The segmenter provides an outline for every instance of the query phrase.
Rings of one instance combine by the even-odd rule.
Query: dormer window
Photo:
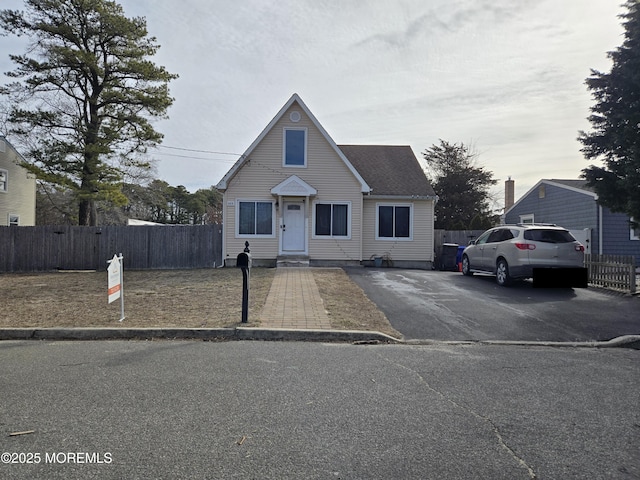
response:
[[[306,167],[307,147],[307,129],[284,128],[284,135],[283,158],[283,165],[290,167]]]

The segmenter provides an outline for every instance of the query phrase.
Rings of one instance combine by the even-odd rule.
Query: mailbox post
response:
[[[246,241],[244,251],[237,256],[236,267],[241,268],[243,276],[242,308],[242,323],[248,323],[249,286],[249,276],[252,263],[248,241]]]

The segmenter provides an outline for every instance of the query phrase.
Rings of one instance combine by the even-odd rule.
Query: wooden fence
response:
[[[169,225],[164,226],[114,226],[92,227],[64,226],[0,227],[0,272],[25,272],[59,270],[97,270],[106,269],[108,260],[116,253],[122,253],[124,257],[124,268],[137,270],[154,269],[214,268],[222,264],[222,225]]]
[[[635,260],[633,256],[611,255],[585,254],[585,264],[589,273],[589,283],[595,286],[615,290],[621,291],[632,294],[636,292],[636,283]]]
[[[443,245],[448,244],[456,244],[460,246],[466,246],[485,231],[483,230],[469,230],[451,231],[438,229],[434,231],[434,250],[435,258],[434,265],[436,269],[451,270],[457,268],[455,254],[450,248],[448,252],[443,252]],[[448,258],[454,254],[454,258]]]
[[[456,244],[466,246],[486,230],[462,230],[458,231],[438,230],[434,230],[434,249],[437,256],[441,251],[442,245],[446,243],[451,244]]]

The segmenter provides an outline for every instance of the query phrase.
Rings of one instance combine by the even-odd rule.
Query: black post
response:
[[[242,266],[243,282],[242,307],[242,318],[241,323],[248,323],[248,305],[249,289],[248,268]]]
[[[243,276],[243,283],[242,306],[242,323],[248,323],[249,294],[249,270],[250,266],[246,265],[241,267],[242,272]],[[246,240],[245,245],[244,253],[249,254],[250,252],[249,246],[249,242]]]

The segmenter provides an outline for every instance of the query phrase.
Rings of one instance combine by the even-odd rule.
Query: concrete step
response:
[[[278,256],[276,264],[277,268],[298,267],[309,267],[309,256],[304,256],[297,255],[295,256]]]

